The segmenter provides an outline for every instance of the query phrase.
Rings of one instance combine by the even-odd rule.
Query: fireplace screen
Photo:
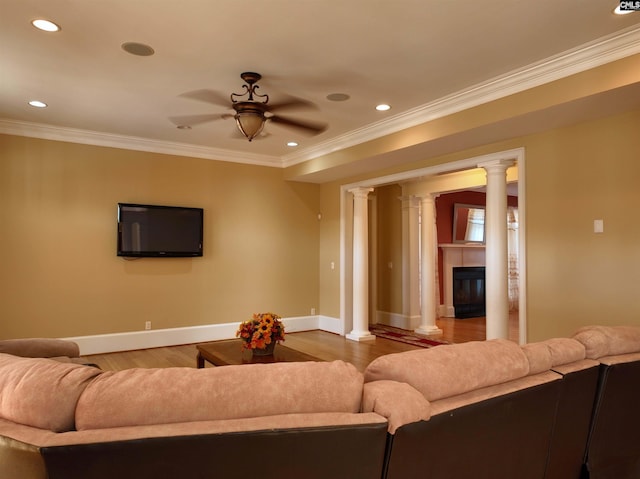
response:
[[[474,317],[485,316],[485,267],[453,267],[453,304],[455,312],[455,317],[461,319]]]

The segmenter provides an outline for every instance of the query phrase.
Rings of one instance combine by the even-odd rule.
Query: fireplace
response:
[[[460,319],[474,317],[485,316],[485,267],[453,267],[453,304],[455,313],[455,317]]]

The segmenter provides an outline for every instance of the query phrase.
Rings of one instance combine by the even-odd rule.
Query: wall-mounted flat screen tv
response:
[[[125,257],[199,257],[203,255],[203,208],[133,204],[129,203],[118,203],[117,255]]]

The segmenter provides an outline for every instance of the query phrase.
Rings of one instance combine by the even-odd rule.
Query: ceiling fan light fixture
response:
[[[254,72],[243,72],[240,77],[247,83],[243,86],[246,92],[242,94],[231,93],[232,106],[236,112],[234,116],[237,125],[242,134],[250,141],[262,132],[266,120],[265,113],[269,99],[268,95],[261,95],[255,91],[260,87],[255,83],[261,79],[261,75]],[[253,97],[261,98],[263,101],[258,101]]]
[[[245,111],[238,111],[234,117],[237,125],[242,134],[250,141],[255,137],[261,133],[266,119],[262,113],[263,112],[252,110]]]
[[[256,82],[261,79],[261,75],[254,72],[243,72],[240,77],[246,82],[243,86],[244,93],[230,93],[231,107],[236,112],[232,115],[227,113],[221,114],[203,114],[168,118],[179,128],[184,130],[188,126],[218,119],[234,118],[237,127],[243,136],[250,142],[261,134],[266,122],[275,123],[283,127],[300,129],[307,133],[318,134],[326,130],[327,125],[322,123],[289,118],[274,114],[275,110],[300,106],[312,106],[312,103],[293,97],[288,98],[276,104],[268,105],[269,95],[256,93],[259,87]],[[202,90],[182,95],[216,104],[228,105],[225,100],[220,100],[218,95],[214,92],[206,90]]]

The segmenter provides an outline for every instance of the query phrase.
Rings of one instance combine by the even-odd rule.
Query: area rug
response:
[[[378,337],[384,338],[409,344],[426,348],[430,348],[438,345],[449,344],[448,342],[422,336],[418,335],[412,331],[380,324],[376,324],[370,327],[370,332]]]

